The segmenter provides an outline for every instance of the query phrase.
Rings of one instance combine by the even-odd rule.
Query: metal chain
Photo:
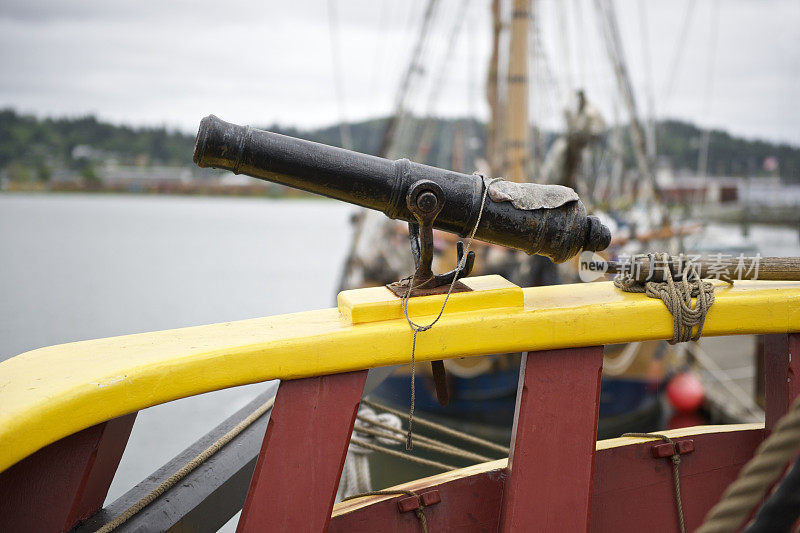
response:
[[[405,448],[410,451],[413,447],[412,432],[413,418],[415,406],[415,356],[417,337],[418,333],[430,330],[441,318],[458,277],[457,273],[453,277],[438,315],[432,322],[426,325],[417,324],[409,317],[407,307],[419,266],[412,275],[406,292],[401,301],[401,306],[405,317],[413,333],[411,357],[411,398],[409,414],[409,422]],[[463,268],[471,245],[481,220],[486,200],[490,186],[501,178],[488,179],[482,176],[484,184],[484,190],[478,215],[476,222],[469,236],[463,253],[457,265],[456,271],[460,272]]]

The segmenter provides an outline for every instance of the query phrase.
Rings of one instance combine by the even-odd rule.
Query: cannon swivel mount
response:
[[[415,264],[415,274],[386,286],[398,297],[438,294],[445,292],[453,285],[451,292],[461,292],[471,290],[465,285],[456,280],[469,275],[474,264],[475,254],[470,251],[464,262],[464,245],[462,240],[457,242],[457,267],[444,274],[433,274],[432,263],[434,254],[433,237],[434,221],[443,208],[445,200],[443,191],[437,183],[431,180],[422,179],[412,184],[406,196],[406,205],[415,218],[416,222],[408,221],[411,249]]]

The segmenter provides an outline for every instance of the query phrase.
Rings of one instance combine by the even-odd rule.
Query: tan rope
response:
[[[789,411],[778,422],[773,432],[757,449],[752,459],[743,467],[735,481],[729,485],[719,501],[706,516],[704,523],[696,533],[719,533],[737,530],[750,515],[752,509],[761,502],[767,491],[782,474],[787,463],[794,458],[800,444],[800,396],[793,403]]]
[[[696,341],[700,339],[707,313],[714,302],[714,288],[712,283],[700,279],[696,269],[691,261],[687,261],[680,280],[676,283],[673,278],[673,273],[668,270],[671,260],[670,256],[664,252],[659,254],[650,254],[650,268],[652,274],[656,262],[661,262],[666,270],[666,282],[647,281],[643,283],[634,279],[632,271],[621,274],[614,280],[614,285],[621,290],[634,293],[644,293],[649,297],[659,299],[663,302],[673,317],[673,337],[669,342],[674,344],[691,340]],[[692,306],[692,298],[696,298],[696,303]],[[693,329],[697,327],[697,332],[693,336]],[[636,267],[632,261],[631,266]]]
[[[458,277],[457,274],[453,277],[438,315],[432,322],[426,325],[417,324],[409,317],[407,306],[413,289],[417,271],[415,270],[410,279],[408,288],[401,301],[401,307],[405,317],[413,333],[411,356],[411,394],[406,445],[407,450],[413,449],[412,432],[415,404],[415,352],[418,333],[430,330],[441,318]],[[488,180],[482,176],[485,185],[477,219],[475,224],[469,236],[462,256],[457,265],[457,271],[463,269],[469,250],[482,218],[485,202],[490,186],[502,178],[495,178]]]
[[[421,442],[426,442],[440,447],[449,449],[460,453],[471,454],[473,459],[486,462],[487,461],[492,461],[493,459],[458,447],[433,438],[422,435],[418,435],[414,438]],[[405,435],[405,431],[403,429],[379,422],[367,419],[359,414],[358,419],[362,420],[382,429],[398,434]]]
[[[265,402],[239,423],[170,477],[118,516],[98,529],[96,533],[109,533],[124,523],[154,501],[217,452],[250,425],[272,408],[275,398],[273,397]]]
[[[418,424],[429,428],[452,437],[456,438],[497,451],[507,455],[509,454],[509,448],[481,438],[474,436],[422,418],[417,418]],[[397,415],[408,420],[408,414],[377,402],[367,399],[362,399],[362,403],[374,408]]]
[[[422,439],[418,435],[416,440],[419,447],[437,452],[445,455],[449,455],[468,460],[476,460],[482,462],[488,462],[492,459],[481,455],[448,446],[440,446]],[[401,443],[405,441],[404,437],[397,436],[387,432],[363,427],[356,427],[355,431],[360,433],[379,437],[396,441]]]
[[[390,490],[380,490],[367,492],[354,495],[343,499],[342,502],[350,500],[370,496],[393,495],[406,495],[414,497],[418,500],[418,508],[414,511],[421,524],[424,533],[428,533],[427,521],[424,512],[425,505],[424,507],[421,497],[414,492],[409,490],[399,490],[401,489],[394,490],[388,489]]]
[[[624,433],[623,437],[649,438],[656,439],[660,439],[672,445],[673,449],[673,454],[671,458],[673,466],[673,473],[677,512],[679,521],[679,525],[681,533],[685,533],[685,522],[681,495],[679,471],[680,459],[680,455],[677,447],[672,439],[663,434],[651,433]]]
[[[389,448],[370,443],[356,438],[351,438],[351,443],[355,444],[361,447],[387,454],[420,464],[440,469],[444,471],[448,471],[457,469],[457,467],[431,460],[418,457]]]

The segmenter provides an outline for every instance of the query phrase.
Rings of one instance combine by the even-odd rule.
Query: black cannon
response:
[[[437,209],[432,227],[467,237],[477,222],[487,180],[481,176],[463,174],[412,162],[405,159],[394,161],[226,122],[210,114],[201,122],[194,150],[194,161],[198,166],[219,168],[282,184],[383,212],[389,217],[414,223],[419,222],[420,209]],[[596,217],[588,216],[582,203],[572,190],[564,187],[511,182],[500,179],[492,184],[474,238],[551,258],[556,262],[563,262],[584,250],[599,251],[609,246],[610,232]],[[415,196],[409,200],[409,191]]]
[[[212,115],[202,119],[194,148],[194,162],[202,167],[220,168],[319,194],[383,212],[390,218],[408,221],[412,248],[417,269],[412,277],[386,286],[398,296],[407,297],[471,289],[457,280],[470,274],[474,260],[473,251],[464,257],[463,242],[457,243],[458,266],[449,273],[436,275],[432,272],[433,248],[433,227],[463,236],[473,235],[478,239],[549,257],[561,263],[584,249],[598,252],[610,244],[610,231],[595,217],[587,216],[583,205],[575,192],[567,187],[514,182],[458,173],[401,159],[394,161],[225,122]],[[445,406],[449,400],[445,369],[441,361],[432,361],[432,369],[439,402]]]

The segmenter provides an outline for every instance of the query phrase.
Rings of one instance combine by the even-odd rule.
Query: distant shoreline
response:
[[[267,188],[259,184],[244,186],[223,186],[195,184],[145,186],[133,189],[128,187],[98,186],[88,187],[71,184],[48,185],[41,183],[12,183],[0,189],[0,194],[112,194],[144,196],[233,197],[261,198],[295,200],[300,199],[306,200],[311,199],[329,201],[330,199],[322,196],[284,187],[277,188],[277,186]]]

